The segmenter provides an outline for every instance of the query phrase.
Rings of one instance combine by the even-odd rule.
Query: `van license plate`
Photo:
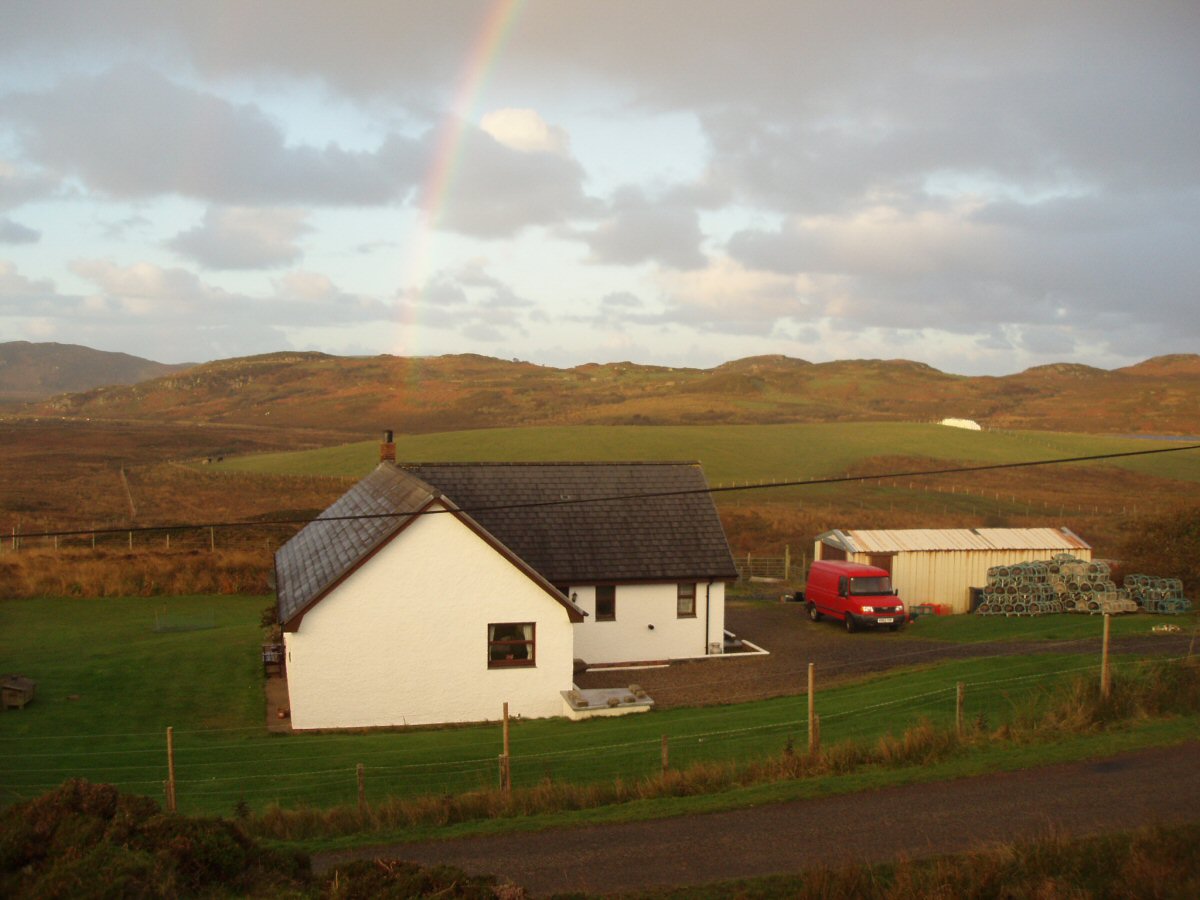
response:
[[[890,624],[894,622],[894,618],[890,617],[882,617],[877,619],[877,622],[881,624]]]

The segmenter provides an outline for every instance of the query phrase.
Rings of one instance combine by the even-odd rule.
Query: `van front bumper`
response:
[[[901,626],[907,622],[907,614],[903,611],[894,613],[862,614],[846,613],[846,617],[850,619],[856,627],[882,627]]]

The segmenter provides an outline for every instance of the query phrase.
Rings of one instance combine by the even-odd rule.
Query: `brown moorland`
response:
[[[972,417],[991,427],[1033,427],[1094,432],[1200,434],[1200,356],[1162,357],[1112,372],[1069,365],[1043,367],[1005,378],[964,378],[906,361],[844,361],[817,365],[781,356],[741,360],[708,370],[613,364],[557,369],[475,356],[341,358],[312,353],[283,353],[211,363],[139,384],[64,395],[0,420],[0,525],[6,538],[0,551],[11,549],[15,533],[77,531],[83,534],[21,541],[22,550],[91,550],[93,529],[108,561],[86,560],[87,573],[52,571],[31,559],[2,580],[10,594],[51,590],[58,583],[106,594],[139,584],[141,593],[174,590],[182,583],[154,560],[137,561],[139,553],[220,551],[252,554],[220,563],[230,575],[213,577],[231,590],[266,590],[272,551],[296,526],[218,530],[134,530],[149,526],[303,519],[326,507],[347,485],[346,479],[234,473],[217,463],[223,456],[259,451],[313,448],[361,440],[383,423],[412,432],[530,424],[880,421]],[[718,495],[719,509],[735,555],[781,553],[786,544],[799,559],[817,534],[834,527],[882,528],[1064,525],[1087,537],[1101,556],[1116,556],[1141,515],[1196,507],[1195,486],[1103,465],[943,477],[927,482],[869,481],[807,491],[802,496],[776,491]],[[939,461],[883,457],[862,461],[852,474],[939,468]],[[178,569],[196,566],[181,557]]]
[[[30,407],[28,412],[50,416],[216,422],[230,424],[363,431],[364,423],[392,422],[410,433],[521,425],[619,424],[804,423],[847,421],[936,421],[946,417],[972,418],[990,427],[1099,433],[1200,434],[1200,355],[1169,356],[1110,371],[1075,365],[1043,366],[1005,377],[972,377],[947,374],[920,363],[903,360],[853,360],[817,364],[781,356],[754,357],[703,370],[617,363],[562,369],[472,355],[429,358],[349,357],[287,352],[213,362],[130,386],[112,386],[54,398]]]

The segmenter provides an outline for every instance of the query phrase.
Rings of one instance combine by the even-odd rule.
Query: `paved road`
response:
[[[1148,824],[1193,821],[1200,817],[1200,742],[1174,747],[1133,752],[1108,759],[963,779],[954,782],[904,786],[850,795],[664,820],[370,848],[314,857],[314,866],[322,871],[338,861],[353,858],[397,857],[427,865],[450,864],[472,873],[504,876],[538,894],[566,891],[609,892],[691,884],[796,871],[821,862],[882,862],[903,855],[918,857],[961,851],[985,844],[1038,836],[1053,828],[1080,835],[1129,829]]]

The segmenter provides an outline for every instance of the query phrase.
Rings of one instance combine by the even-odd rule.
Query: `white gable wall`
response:
[[[695,618],[677,617],[677,583],[616,585],[615,621],[597,622],[595,614],[595,588],[591,586],[574,586],[569,589],[577,604],[588,613],[583,622],[574,624],[575,656],[591,664],[679,659],[707,655],[709,643],[724,648],[724,582],[700,582],[696,584]]]
[[[507,700],[511,716],[542,717],[562,714],[561,692],[573,686],[573,634],[566,608],[452,514],[421,516],[306,613],[297,631],[285,634],[292,727],[299,729],[389,726],[498,719]],[[488,623],[535,622],[536,666],[488,669]]]

